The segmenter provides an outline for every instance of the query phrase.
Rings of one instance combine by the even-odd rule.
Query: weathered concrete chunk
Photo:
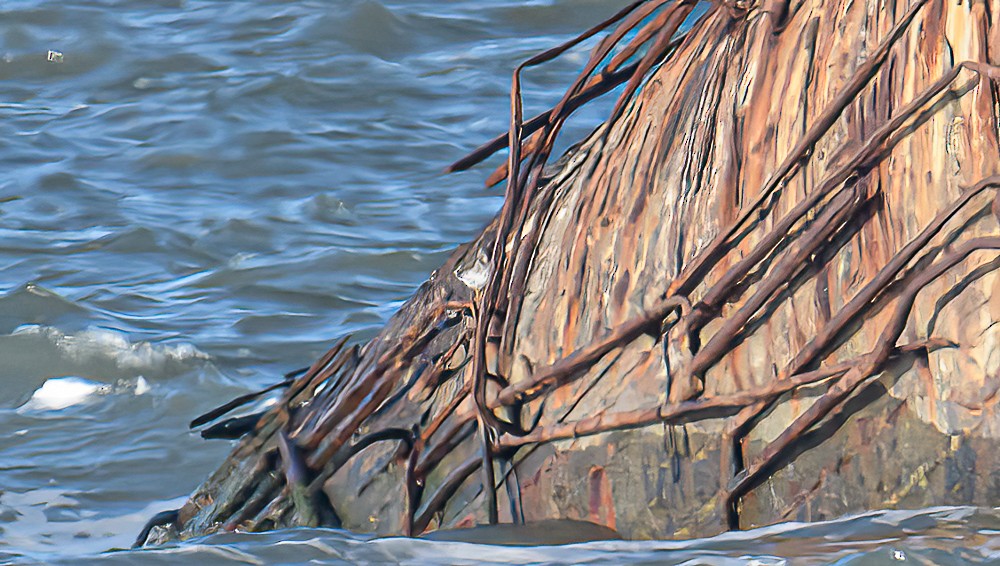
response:
[[[1000,226],[994,212],[1000,169],[998,120],[1000,3],[988,1],[834,2],[765,0],[760,2],[645,2],[624,12],[562,103],[536,121],[513,116],[512,157],[493,179],[509,178],[505,207],[473,242],[458,249],[373,340],[356,351],[339,346],[302,376],[180,512],[181,537],[221,528],[268,529],[296,521],[274,438],[281,431],[304,453],[313,492],[321,488],[348,529],[406,534],[486,523],[573,519],[608,526],[628,538],[692,537],[788,520],[818,520],[867,509],[956,504],[1000,505],[1000,348],[1000,276]],[[551,167],[547,162],[561,121],[590,95],[626,84],[612,118]],[[502,142],[476,154],[464,166],[503,146]]]

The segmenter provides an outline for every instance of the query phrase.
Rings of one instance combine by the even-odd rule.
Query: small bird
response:
[[[489,280],[491,273],[491,267],[490,262],[485,253],[481,249],[477,251],[476,260],[470,265],[463,265],[456,269],[455,274],[458,279],[464,284],[475,291],[480,291],[485,287]]]

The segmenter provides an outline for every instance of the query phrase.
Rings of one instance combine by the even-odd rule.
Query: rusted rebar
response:
[[[512,73],[508,134],[485,144],[448,169],[461,170],[507,146],[507,161],[489,179],[506,179],[504,207],[468,257],[485,256],[489,276],[470,301],[436,297],[390,341],[363,351],[341,340],[302,375],[233,401],[195,421],[205,422],[268,391],[286,388],[277,407],[264,414],[236,452],[252,459],[239,469],[246,474],[233,483],[236,502],[210,503],[218,525],[259,528],[296,515],[296,497],[274,472],[275,453],[302,449],[311,494],[366,449],[381,440],[401,443],[389,460],[404,463],[402,531],[411,536],[425,531],[476,471],[482,472],[475,505],[485,505],[488,522],[498,522],[497,488],[509,480],[526,453],[541,444],[662,424],[673,425],[723,418],[721,499],[731,527],[739,528],[739,500],[791,459],[797,444],[895,360],[909,359],[954,344],[936,336],[897,345],[919,292],[977,251],[1000,249],[1000,236],[974,238],[952,247],[931,243],[982,194],[1000,185],[1000,177],[986,177],[943,208],[839,308],[830,310],[801,348],[774,362],[774,374],[763,387],[732,382],[726,395],[706,394],[705,378],[766,321],[806,279],[825,267],[878,211],[884,197],[874,172],[902,140],[937,111],[932,105],[968,70],[995,91],[999,68],[975,61],[959,62],[905,104],[893,108],[868,137],[842,146],[840,156],[818,179],[803,179],[804,195],[787,195],[786,190],[812,159],[814,151],[887,67],[893,49],[910,29],[927,0],[914,0],[808,127],[759,187],[741,187],[741,193],[753,195],[674,272],[678,275],[655,288],[652,307],[612,327],[549,364],[530,368],[521,379],[509,383],[528,280],[555,205],[556,187],[544,171],[564,123],[578,107],[620,85],[626,85],[594,143],[600,147],[658,65],[671,66],[693,32],[683,30],[697,4],[690,0],[639,0],[571,40],[528,59]],[[643,334],[661,341],[667,375],[663,396],[640,409],[569,416]],[[555,107],[525,122],[522,115],[521,80],[525,69],[551,60],[610,27]],[[744,441],[773,406],[804,389],[820,392],[816,401],[796,418],[748,464],[744,462]],[[759,10],[773,19],[764,29],[778,35],[790,16],[784,0],[768,0],[762,4],[715,2],[700,18],[718,17],[733,27]],[[835,352],[890,305],[892,310],[869,353],[845,361],[834,358]],[[533,401],[560,397],[570,408],[547,416]],[[448,455],[473,454],[446,474],[437,468]],[[507,484],[514,518],[520,515],[518,487]],[[405,410],[410,400],[432,407],[416,418]],[[432,471],[446,476],[432,488],[424,485]],[[385,426],[401,413],[413,421]],[[500,482],[496,476],[496,460],[502,461]],[[453,361],[463,347],[467,360]],[[684,356],[672,356],[680,341]],[[654,348],[639,357],[650,362]],[[984,274],[998,264],[979,266]],[[602,372],[590,371],[604,360]]]

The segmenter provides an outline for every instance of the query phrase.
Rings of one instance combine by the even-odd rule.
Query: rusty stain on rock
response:
[[[515,76],[510,130],[452,167],[466,168],[505,146],[513,151],[491,180],[507,180],[504,208],[473,242],[458,249],[371,341],[357,349],[339,344],[300,377],[290,378],[285,395],[180,511],[179,536],[191,537],[231,524],[251,530],[293,525],[296,516],[276,456],[276,436],[283,431],[307,454],[307,466],[348,529],[409,534],[500,519],[586,518],[615,528],[626,538],[702,536],[790,519],[820,520],[866,509],[954,504],[996,506],[1000,501],[1000,484],[989,470],[1000,469],[1000,302],[1000,224],[991,211],[1000,181],[1000,140],[997,0],[960,3],[926,0],[893,3],[806,0],[739,3],[650,0],[631,5],[592,33],[606,33],[578,78],[553,110],[525,120]],[[548,163],[559,129],[575,108],[623,83],[625,87],[610,120],[554,163]],[[572,42],[533,57],[525,66],[540,64],[574,46]],[[685,448],[666,439],[683,425]]]

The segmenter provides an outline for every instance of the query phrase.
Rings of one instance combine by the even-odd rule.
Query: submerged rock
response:
[[[466,528],[444,529],[421,535],[425,540],[444,541],[509,546],[559,545],[607,540],[621,540],[620,535],[608,527],[585,521],[551,519],[521,524],[509,524],[483,525]]]

